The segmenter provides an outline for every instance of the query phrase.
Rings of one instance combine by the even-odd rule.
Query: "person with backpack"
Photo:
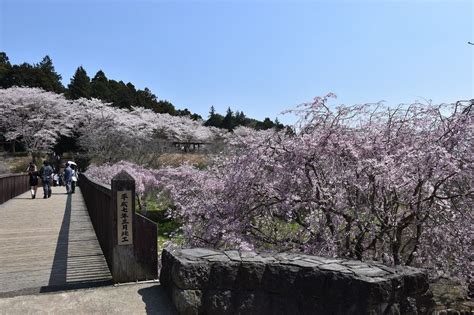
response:
[[[43,185],[44,196],[43,198],[45,199],[51,197],[52,191],[51,186],[51,182],[53,173],[53,169],[49,164],[47,161],[44,161],[42,166],[39,172]]]

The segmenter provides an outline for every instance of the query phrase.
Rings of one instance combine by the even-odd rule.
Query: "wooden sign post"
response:
[[[111,182],[112,196],[112,207],[116,208],[112,212],[113,218],[112,222],[114,227],[113,244],[112,274],[114,283],[120,283],[136,281],[136,264],[134,252],[134,245],[133,243],[134,235],[135,199],[135,181],[126,171],[122,171],[114,177]]]

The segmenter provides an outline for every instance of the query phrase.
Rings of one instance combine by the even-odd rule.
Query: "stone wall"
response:
[[[423,314],[431,312],[431,299],[424,296],[428,289],[427,275],[419,270],[410,267],[390,268],[378,263],[367,263],[358,261],[328,258],[291,253],[263,253],[228,251],[218,251],[200,248],[186,249],[163,250],[160,282],[169,295],[180,314],[364,314]]]

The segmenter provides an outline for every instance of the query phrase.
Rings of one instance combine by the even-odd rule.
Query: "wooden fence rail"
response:
[[[29,189],[29,178],[28,174],[20,173],[22,174],[12,174],[0,175],[0,204],[1,204],[25,192]]]
[[[79,180],[80,187],[95,231],[115,283],[132,281],[157,279],[158,275],[157,236],[157,224],[135,212],[135,181],[123,171],[112,180],[112,185],[105,185],[97,182],[81,174]],[[127,222],[125,231],[131,231],[130,242],[124,243],[120,236],[121,230],[123,234],[124,223],[121,214],[119,198],[126,191],[130,192],[131,199],[129,205],[130,216],[131,222]]]
[[[97,182],[89,178],[83,174],[79,174],[79,185],[93,226],[98,240],[109,268],[112,271],[113,244],[112,240],[113,226],[111,220],[111,190],[110,185],[105,185]]]

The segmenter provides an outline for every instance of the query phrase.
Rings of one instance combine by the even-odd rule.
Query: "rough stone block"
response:
[[[416,295],[425,293],[429,289],[428,278],[427,274],[421,273],[417,269],[411,268],[406,267],[400,270],[403,275],[403,286],[405,295]]]
[[[297,314],[299,308],[297,299],[294,296],[290,295],[270,294],[265,295],[266,302],[265,303],[265,308],[260,311],[264,314],[281,315],[293,314]]]
[[[216,254],[221,254],[221,252],[215,250],[203,248],[193,248],[189,249],[183,249],[181,250],[181,254],[188,257],[194,257],[199,258],[207,256],[218,255]]]
[[[195,315],[200,314],[202,292],[199,290],[184,290],[174,287],[172,289],[172,300],[177,310],[180,315]]]
[[[228,290],[207,290],[203,297],[203,306],[206,311],[206,315],[219,315],[234,314],[232,299],[233,295],[232,291]]]
[[[174,262],[171,271],[171,277],[173,282],[178,288],[188,290],[197,290],[201,289],[206,288],[209,279],[210,269],[210,264],[204,261],[190,261],[182,257],[178,257]]]
[[[235,314],[246,314],[253,315],[270,314],[265,310],[269,310],[267,304],[269,299],[263,292],[259,291],[236,291],[233,298],[233,305]]]
[[[326,283],[330,278],[330,273],[319,269],[313,269],[311,270],[301,270],[298,274],[294,282],[295,292],[302,296],[309,296],[316,299],[323,299],[326,287]]]
[[[261,281],[265,268],[265,264],[261,263],[242,262],[239,266],[237,277],[236,285],[239,290],[254,290],[259,289],[261,285]]]
[[[277,253],[279,254],[230,251],[221,252],[214,250],[196,248],[192,249],[164,251],[162,258],[163,265],[160,278],[163,286],[170,295],[180,314],[343,314],[427,314],[432,310],[433,300],[429,295],[427,277],[421,270],[405,267],[391,268],[378,263],[328,258],[292,253]]]
[[[268,292],[273,293],[281,293],[279,294],[291,293],[294,289],[294,283],[300,270],[298,267],[290,265],[283,265],[275,263],[270,263],[272,264],[267,264],[263,275],[262,280],[263,289]]]
[[[236,261],[240,262],[241,260],[241,258],[239,252],[235,250],[230,250],[228,251],[224,251],[224,254],[228,256],[232,261]]]
[[[174,258],[172,254],[169,250],[165,249],[164,249],[162,253],[161,260],[162,258],[162,267],[160,273],[160,283],[164,285],[164,286],[168,286],[172,284],[171,281],[172,268],[174,260]]]
[[[240,263],[234,262],[214,262],[211,266],[208,286],[213,289],[230,290],[234,288],[238,274],[239,268]]]

